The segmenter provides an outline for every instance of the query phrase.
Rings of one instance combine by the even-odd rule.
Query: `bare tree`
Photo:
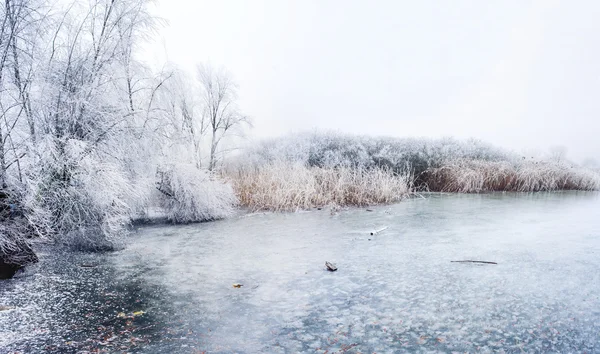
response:
[[[187,152],[192,152],[192,156],[185,154],[179,156],[179,161],[188,163],[190,156],[197,169],[201,168],[202,164],[202,146],[205,134],[208,127],[202,120],[202,103],[199,99],[198,91],[194,81],[187,78],[188,74],[176,68],[172,68],[168,79],[157,93],[158,98],[156,105],[158,108],[160,119],[156,128],[160,131],[161,137],[165,140],[162,148],[171,150],[179,148]]]
[[[146,10],[147,0],[94,0],[87,2],[73,2],[52,25],[44,73],[40,75],[38,124],[43,145],[39,150],[40,160],[35,169],[36,183],[42,206],[52,215],[52,228],[56,235],[71,237],[77,242],[92,234],[108,239],[120,233],[129,213],[128,199],[133,187],[125,173],[136,126],[142,119],[135,119],[143,115],[153,83],[143,78],[131,52],[136,40],[152,27],[152,19]]]
[[[0,148],[0,188],[7,188],[7,170],[15,165],[19,181],[22,180],[21,160],[27,154],[27,138],[35,139],[35,125],[31,100],[31,93],[35,51],[40,41],[46,17],[44,0],[5,0],[0,3]],[[30,135],[27,135],[21,121],[25,116]]]
[[[201,86],[204,108],[202,118],[202,124],[211,133],[209,163],[208,169],[212,171],[217,163],[217,154],[219,145],[223,138],[230,134],[237,129],[246,126],[251,126],[251,122],[249,118],[241,113],[236,103],[238,87],[232,79],[229,73],[224,70],[216,70],[208,65],[198,65],[197,70],[197,74],[198,80]]]

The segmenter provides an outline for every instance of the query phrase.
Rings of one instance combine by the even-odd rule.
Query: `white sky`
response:
[[[254,121],[253,137],[263,137],[316,128],[369,135],[475,137],[518,151],[562,145],[568,147],[568,156],[579,161],[587,157],[600,158],[600,1],[474,1],[426,1],[306,0],[289,1],[227,0],[158,0],[155,13],[168,21],[148,51],[148,62],[172,61],[193,72],[196,63],[205,62],[226,67],[240,85],[240,106]]]

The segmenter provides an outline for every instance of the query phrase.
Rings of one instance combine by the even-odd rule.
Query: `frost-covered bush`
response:
[[[516,158],[512,154],[480,141],[472,139],[462,141],[452,138],[433,139],[429,138],[403,138],[356,136],[333,133],[306,133],[298,135],[266,140],[260,143],[243,156],[244,164],[253,164],[259,166],[266,163],[277,161],[290,161],[303,163],[308,166],[325,167],[383,167],[388,168],[397,173],[404,173],[409,172],[417,177],[427,169],[441,167],[445,162],[460,159],[471,159],[491,161],[501,161]]]
[[[31,227],[28,222],[23,216],[23,212],[20,201],[20,196],[17,191],[6,188],[0,188],[0,279],[11,277],[17,269],[25,265],[31,263],[36,262],[37,258],[30,246],[29,239],[35,235],[35,231]]]
[[[26,223],[21,220],[8,220],[3,218],[0,224],[0,279],[9,278],[21,267],[28,264],[37,262],[37,257],[33,251],[26,236],[31,233]]]
[[[175,223],[201,222],[221,219],[229,216],[234,212],[234,208],[237,203],[237,199],[231,186],[219,180],[213,175],[192,165],[186,164],[178,164],[162,167],[157,174],[158,179],[156,187],[158,191],[160,205],[166,213],[168,220]]]
[[[127,179],[118,161],[112,161],[110,156],[89,155],[86,142],[75,139],[71,139],[59,145],[52,140],[40,142],[39,163],[29,174],[30,185],[27,205],[33,210],[40,210],[36,215],[42,215],[36,224],[41,226],[46,222],[52,239],[75,249],[88,250],[108,250],[116,246],[120,238],[125,232],[131,216],[129,201],[135,199],[131,181]]]

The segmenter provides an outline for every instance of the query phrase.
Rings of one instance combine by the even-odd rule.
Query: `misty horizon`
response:
[[[555,147],[565,147],[569,158],[580,163],[587,159],[600,159],[600,141],[596,138],[598,106],[595,98],[600,96],[600,45],[594,40],[600,26],[595,20],[600,14],[600,5],[591,1],[580,7],[557,1],[484,3],[456,2],[444,4],[381,1],[375,6],[367,6],[358,1],[304,2],[209,2],[159,1],[153,11],[166,22],[143,50],[145,62],[158,66],[170,62],[192,73],[196,64],[206,62],[227,68],[239,84],[240,108],[253,119],[254,128],[249,135],[255,139],[313,130],[335,131],[376,136],[476,138],[522,154],[544,154]]]

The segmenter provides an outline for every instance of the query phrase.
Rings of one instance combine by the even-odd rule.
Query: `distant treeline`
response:
[[[578,166],[563,159],[539,159],[527,158],[477,140],[378,137],[356,136],[332,133],[306,133],[298,135],[266,140],[259,143],[238,159],[229,164],[227,170],[242,204],[254,209],[279,210],[291,210],[331,204],[346,205],[365,205],[399,200],[416,191],[477,193],[481,192],[502,191],[530,192],[564,190],[600,190],[600,174],[596,171]]]

